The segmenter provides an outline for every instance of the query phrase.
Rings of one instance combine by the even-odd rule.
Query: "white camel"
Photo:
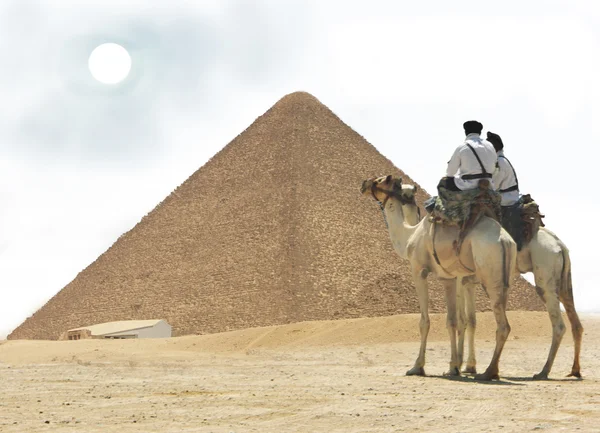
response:
[[[517,254],[517,266],[520,273],[533,272],[535,281],[536,291],[546,306],[552,326],[552,341],[547,360],[541,371],[533,376],[534,379],[547,379],[552,367],[566,329],[560,309],[560,303],[563,304],[570,323],[574,342],[574,358],[571,371],[567,376],[581,378],[580,365],[580,354],[583,329],[575,308],[572,286],[570,257],[568,248],[554,233],[541,226],[531,240]],[[476,364],[474,342],[474,336],[476,324],[475,313],[475,286],[477,281],[473,279],[457,280],[457,291],[465,294],[462,299],[458,300],[459,327],[463,327],[463,332],[459,332],[459,360],[464,349],[464,329],[467,328],[469,340],[469,352],[465,372],[476,373]]]
[[[474,274],[486,287],[497,324],[496,344],[490,364],[484,373],[474,376],[479,380],[499,379],[499,360],[510,329],[506,315],[507,293],[516,268],[516,245],[508,233],[492,218],[482,217],[468,233],[457,257],[453,244],[458,238],[458,228],[431,223],[427,218],[414,225],[409,224],[403,211],[403,204],[407,204],[407,197],[411,197],[414,203],[415,186],[402,186],[401,179],[390,176],[366,179],[361,186],[361,193],[372,197],[381,204],[388,227],[390,238],[397,254],[409,260],[418,297],[421,315],[420,324],[421,343],[419,353],[414,365],[406,375],[424,375],[426,344],[430,323],[428,308],[428,287],[426,279],[431,272],[440,279],[445,288],[447,307],[447,325],[451,346],[450,375],[460,375],[460,366],[457,347],[456,279]]]
[[[517,254],[517,268],[519,273],[534,272],[536,291],[546,306],[552,325],[552,342],[547,360],[541,372],[534,375],[534,379],[547,379],[555,359],[559,347],[566,329],[560,310],[560,302],[564,307],[571,326],[574,343],[574,359],[571,372],[568,376],[581,377],[580,368],[580,352],[583,329],[575,308],[572,288],[571,265],[569,251],[565,244],[552,232],[544,227],[540,227],[538,220],[533,230],[533,237]],[[465,372],[476,374],[476,364],[474,336],[476,326],[475,303],[475,286],[478,282],[474,275],[457,279],[458,333],[458,351],[459,361],[462,365],[464,346],[465,328],[468,332],[469,352]],[[405,200],[403,204],[403,212],[408,215],[413,215],[418,212],[418,208],[414,200]]]

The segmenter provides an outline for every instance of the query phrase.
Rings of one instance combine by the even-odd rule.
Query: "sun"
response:
[[[88,62],[88,66],[92,76],[97,80],[105,84],[115,84],[120,82],[126,78],[130,72],[132,61],[128,51],[120,45],[115,43],[105,43],[95,48],[90,55]]]

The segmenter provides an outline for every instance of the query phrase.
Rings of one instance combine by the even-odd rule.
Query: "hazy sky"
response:
[[[600,214],[595,192],[600,140],[600,5],[597,1],[505,0],[491,6],[479,1],[274,1],[178,0],[58,1],[0,0],[0,289],[0,338],[4,337],[82,271],[174,189],[285,94],[301,89],[313,94],[427,190],[433,192],[450,156],[463,137],[462,122],[474,118],[503,137],[506,153],[517,170],[522,192],[532,194],[541,207],[547,227],[556,232],[571,250],[576,305],[580,311],[600,311],[600,295],[594,270],[598,238],[592,225]],[[92,78],[86,65],[90,52],[102,42],[117,42],[129,50],[133,63],[131,75],[119,86],[104,86]]]

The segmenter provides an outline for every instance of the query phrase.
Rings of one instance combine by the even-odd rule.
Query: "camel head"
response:
[[[417,190],[417,186],[413,185],[402,185],[402,178],[389,175],[376,178],[371,178],[363,181],[361,188],[361,195],[370,196],[380,203],[384,206],[391,197],[398,199],[403,204],[416,204],[415,197]]]

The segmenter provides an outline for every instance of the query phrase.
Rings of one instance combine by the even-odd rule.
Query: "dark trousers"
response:
[[[454,177],[443,177],[440,181],[438,185],[438,192],[440,186],[450,191],[456,191],[454,192],[461,191],[457,186],[456,186]]]
[[[517,249],[520,251],[522,247],[523,243],[521,213],[519,203],[509,206],[502,206],[501,210],[502,212],[502,219],[501,224],[506,231],[511,235],[515,241],[517,245]]]
[[[440,187],[450,191],[456,192],[461,190],[456,186],[454,177],[443,177],[439,182],[437,188],[438,192],[438,196],[443,194],[440,194]],[[437,196],[433,196],[424,202],[424,206],[427,212],[431,213],[434,209]]]

